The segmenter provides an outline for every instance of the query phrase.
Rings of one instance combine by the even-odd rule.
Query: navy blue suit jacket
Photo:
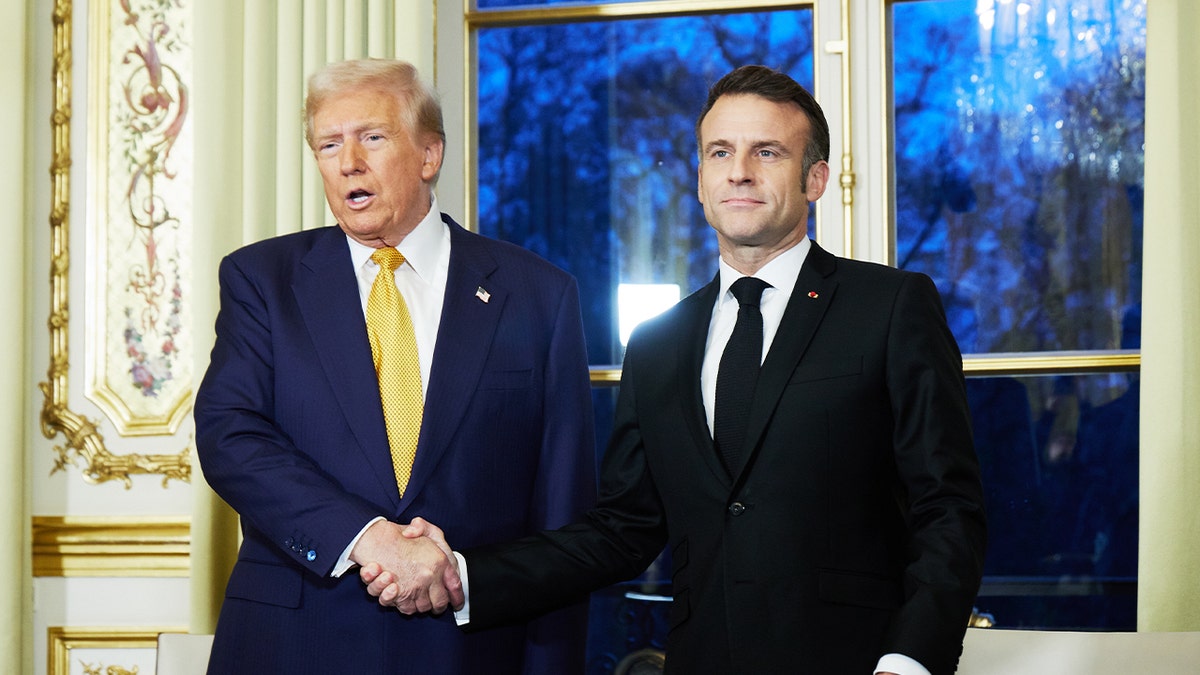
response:
[[[577,287],[572,277],[522,248],[471,234],[443,215],[451,236],[449,273],[415,463],[403,500],[398,496],[357,283],[345,235],[337,226],[281,236],[244,247],[223,259],[215,347],[195,405],[198,455],[207,481],[241,516],[244,538],[222,607],[209,670],[215,673],[569,673],[582,668],[586,615],[584,606],[527,623],[467,636],[455,626],[452,615],[407,617],[378,605],[352,570],[339,579],[329,576],[341,552],[368,521],[378,516],[402,523],[420,515],[439,525],[458,547],[501,541],[570,522],[590,507],[595,495],[595,460],[591,400]]]

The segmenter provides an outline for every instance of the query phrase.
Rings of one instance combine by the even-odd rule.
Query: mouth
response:
[[[733,197],[722,200],[722,204],[733,207],[750,206],[755,206],[763,204],[762,201],[746,197]]]
[[[351,208],[357,208],[366,206],[375,195],[371,192],[361,189],[356,189],[351,191],[346,195],[345,199]]]

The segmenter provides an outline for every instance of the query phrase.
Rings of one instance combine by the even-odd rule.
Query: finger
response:
[[[396,605],[400,595],[400,590],[398,584],[391,583],[381,589],[377,596],[380,604],[386,606]]]
[[[367,587],[368,593],[376,597],[381,597],[384,591],[390,586],[395,586],[397,581],[395,576],[389,572],[385,572],[381,574],[372,582]],[[385,602],[382,598],[380,602]]]
[[[427,596],[423,598],[419,595],[413,596],[407,595],[400,595],[393,603],[401,612],[407,615],[411,615],[420,613],[430,610]]]
[[[434,583],[428,589],[428,600],[430,604],[430,611],[436,614],[442,614],[446,609],[449,602],[449,595],[445,588],[439,583]]]
[[[371,562],[360,568],[359,575],[363,582],[369,584],[377,578],[383,570],[379,564],[375,562]]]
[[[461,579],[456,569],[448,567],[443,573],[442,580],[443,585],[447,594],[447,602],[449,607],[456,611],[461,610],[465,603],[465,594],[462,588]]]
[[[416,516],[408,525],[403,528],[402,533],[405,538],[417,538],[426,535],[431,524],[422,518]]]

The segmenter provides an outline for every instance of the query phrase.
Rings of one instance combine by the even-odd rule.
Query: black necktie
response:
[[[735,326],[720,360],[716,384],[714,422],[714,441],[725,467],[732,477],[740,470],[752,397],[760,368],[763,342],[763,323],[759,305],[761,294],[769,284],[755,277],[744,277],[735,281],[730,290],[740,304]]]

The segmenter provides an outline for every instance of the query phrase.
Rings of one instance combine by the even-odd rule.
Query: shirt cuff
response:
[[[464,597],[464,604],[461,610],[454,611],[456,625],[461,626],[467,624],[470,619],[469,592],[469,586],[466,560],[458,551],[452,551],[458,563],[458,570],[462,586]]]
[[[874,672],[879,673],[883,672],[890,673],[895,673],[898,675],[930,675],[929,671],[917,661],[904,655],[896,653],[889,653],[880,658]]]
[[[356,565],[349,558],[354,547],[359,540],[370,526],[381,520],[386,520],[381,516],[377,516],[366,524],[351,541],[343,551],[330,574],[332,578],[340,578],[347,571]]]

